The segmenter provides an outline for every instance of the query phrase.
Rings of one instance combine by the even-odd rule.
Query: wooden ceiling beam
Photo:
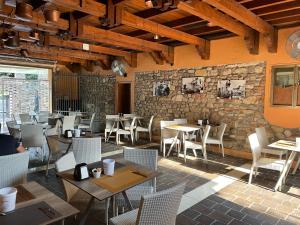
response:
[[[228,0],[224,1],[220,0],[202,0],[205,2],[222,11],[228,15],[232,17],[263,34],[266,40],[267,45],[269,53],[270,52],[277,52],[277,30],[271,25],[242,5],[234,0]]]
[[[82,63],[82,64],[86,62],[86,60],[76,58],[61,56],[53,56],[48,54],[31,52],[29,50],[29,59],[43,59],[56,61],[63,62],[78,63]],[[20,51],[19,50],[7,49],[0,49],[0,55],[18,56],[21,57]]]
[[[53,46],[61,47],[65,48],[81,50],[88,52],[92,52],[102,54],[114,56],[123,58],[129,66],[134,67],[138,66],[137,65],[136,63],[137,59],[136,60],[137,55],[136,53],[132,53],[125,51],[124,51],[117,49],[111,48],[95,45],[89,44],[85,44],[88,46],[89,50],[84,50],[83,47],[84,43],[76,41],[66,41],[58,38],[54,36],[46,36],[45,41],[46,45]]]
[[[21,49],[26,49],[30,52],[38,53],[47,54],[54,56],[64,56],[68,57],[75,58],[90,60],[106,60],[107,56],[99,54],[92,53],[83,51],[67,49],[63,48],[53,47],[39,47],[35,45],[28,43],[21,43],[20,46]]]
[[[206,3],[196,0],[192,0],[190,4],[184,2],[180,2],[177,6],[178,9],[182,10],[191,14],[199,17],[213,24],[213,25],[221,27],[227,30],[244,38],[246,45],[248,49],[251,54],[258,54],[257,35],[253,30],[241,23],[235,20],[229,16],[216,10]]]
[[[77,37],[81,39],[92,41],[105,44],[123,48],[146,52],[158,51],[163,53],[165,59],[168,63],[173,64],[174,62],[174,55],[172,54],[173,50],[171,47],[157,43],[144,40],[117,33],[111,31],[98,28],[90,26],[80,23],[78,23],[78,33]]]
[[[49,2],[57,6],[61,6],[62,7],[71,9],[71,10],[83,12],[94,16],[101,17],[105,16],[106,12],[106,5],[98,2],[94,0],[45,0],[43,1]]]

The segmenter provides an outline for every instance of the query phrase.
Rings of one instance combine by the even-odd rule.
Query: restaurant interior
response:
[[[39,0],[0,0],[0,225],[15,225],[61,224],[70,225],[237,225],[296,225],[300,223],[300,0]]]

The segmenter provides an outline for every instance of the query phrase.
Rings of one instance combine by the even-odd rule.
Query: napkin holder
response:
[[[74,173],[74,179],[78,181],[85,180],[83,179],[88,179],[89,177],[89,172],[88,167],[86,163],[80,163],[82,164],[78,164],[75,166]]]

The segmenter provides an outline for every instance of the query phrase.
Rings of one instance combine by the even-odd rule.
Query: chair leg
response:
[[[184,151],[184,161],[186,164],[186,154],[187,148],[185,146]]]
[[[254,167],[252,164],[249,176],[248,184],[251,184],[252,182],[252,177],[254,169]]]
[[[150,131],[149,133],[149,139],[151,143],[152,141],[152,135]]]
[[[202,152],[203,150],[203,156],[206,161],[207,159],[207,155],[206,148],[203,148]]]
[[[134,144],[134,137],[132,132],[131,135],[130,133],[132,145]]]
[[[292,173],[294,175],[296,172],[300,164],[300,157],[299,157],[296,164],[294,169]]]
[[[46,176],[48,176],[48,173],[49,167],[51,156],[51,151],[49,150],[48,160],[47,161],[46,172]]]
[[[108,213],[109,213],[110,202],[110,198],[109,198],[105,200],[105,219],[106,225],[109,225],[109,217]]]
[[[255,175],[254,173],[255,177],[256,178],[258,171],[258,167],[256,167],[255,170]]]
[[[107,132],[105,130],[105,142],[107,142]]]
[[[194,156],[197,158],[197,153],[195,149],[193,149]]]
[[[221,141],[222,152],[223,158],[225,156],[224,151],[223,141],[222,143]]]
[[[163,144],[163,157],[165,157],[166,150],[166,146],[164,142]]]

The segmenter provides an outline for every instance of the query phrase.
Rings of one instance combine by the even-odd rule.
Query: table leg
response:
[[[282,185],[282,182],[284,178],[288,175],[291,163],[292,163],[295,158],[296,154],[296,152],[294,151],[292,151],[284,167],[282,172],[281,173],[279,178],[274,188],[274,191],[277,191],[279,187],[283,186]]]
[[[178,137],[180,132],[178,130],[177,133],[172,143],[168,152],[167,157],[169,157],[170,153],[174,146],[174,144],[177,144]]]
[[[133,210],[132,204],[131,203],[126,193],[126,191],[123,191],[122,194],[127,205],[129,209],[129,210]]]
[[[300,157],[298,153],[298,159],[294,169],[292,173],[294,176],[296,174],[298,167],[299,169],[300,161]]]
[[[83,216],[80,221],[79,225],[85,225],[86,223],[87,218],[92,206],[94,202],[94,197],[92,197],[89,202],[86,209],[85,210],[83,214]]]

